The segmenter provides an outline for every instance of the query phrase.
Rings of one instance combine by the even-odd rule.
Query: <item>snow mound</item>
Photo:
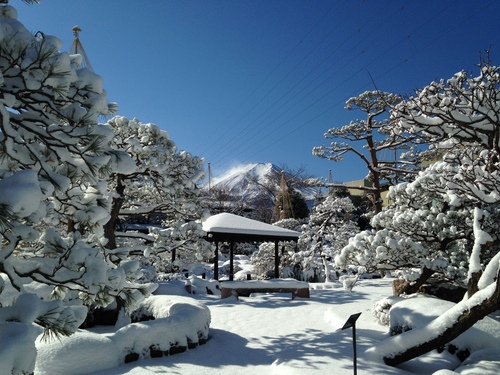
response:
[[[110,337],[100,334],[83,330],[80,330],[73,335],[51,342],[45,342],[38,340],[36,344],[38,354],[35,369],[35,374],[79,374],[90,373],[119,366],[120,362],[120,350]]]
[[[461,366],[454,370],[456,374],[467,375],[472,375],[476,374],[487,375],[498,375],[498,371],[500,367],[500,349],[485,349],[474,352],[461,364]]]
[[[86,374],[115,367],[121,364],[142,358],[156,357],[178,353],[205,343],[208,338],[209,328],[211,317],[210,310],[202,303],[188,297],[178,296],[151,296],[143,302],[141,307],[132,315],[145,320],[137,323],[131,323],[110,334],[100,334],[84,330],[80,330],[70,337],[64,337],[59,341],[45,342],[38,339],[36,343],[38,354],[35,370],[35,374]]]

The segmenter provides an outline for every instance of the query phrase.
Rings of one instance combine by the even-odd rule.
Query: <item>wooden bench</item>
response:
[[[303,282],[292,279],[273,279],[271,280],[258,280],[236,281],[225,281],[220,283],[221,295],[221,299],[222,299],[235,295],[238,299],[238,296],[249,296],[253,293],[292,293],[292,301],[295,297],[306,298],[310,298],[309,285],[307,282]]]

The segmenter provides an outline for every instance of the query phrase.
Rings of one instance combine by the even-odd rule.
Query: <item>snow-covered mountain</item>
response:
[[[271,172],[277,174],[281,173],[281,168],[271,163],[251,163],[232,168],[220,176],[211,179],[210,186],[213,188],[226,188],[231,195],[241,197],[244,199],[250,199],[255,198],[258,194],[262,192],[262,186],[267,184],[267,177]],[[296,189],[304,196],[305,200],[313,200],[317,194],[317,188],[305,188]]]

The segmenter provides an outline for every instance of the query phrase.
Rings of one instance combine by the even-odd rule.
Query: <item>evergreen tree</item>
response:
[[[424,137],[446,152],[440,172],[440,177],[445,183],[446,193],[450,198],[450,206],[455,207],[461,206],[464,202],[472,207],[472,214],[469,218],[472,228],[473,243],[467,266],[468,293],[465,299],[440,317],[443,323],[433,337],[424,341],[418,339],[419,329],[403,333],[404,338],[391,338],[386,345],[394,347],[393,341],[398,341],[398,351],[386,351],[387,346],[383,345],[378,348],[386,363],[395,365],[413,358],[443,345],[458,336],[488,314],[497,310],[500,303],[500,251],[490,254],[488,263],[481,263],[482,254],[488,252],[499,237],[497,225],[491,225],[489,221],[500,200],[500,180],[497,172],[500,167],[500,156],[499,127],[500,107],[498,99],[500,95],[500,69],[487,61],[482,61],[479,67],[480,71],[478,76],[473,76],[464,71],[457,73],[450,79],[433,82],[406,100],[397,105],[391,114],[392,121],[397,126],[396,131],[409,131],[414,135]],[[400,345],[403,339],[407,344]]]
[[[333,271],[332,264],[335,257],[347,243],[348,239],[359,231],[357,224],[356,209],[349,198],[340,198],[329,195],[326,199],[314,207],[307,223],[302,226],[302,233],[298,242],[298,251],[290,254],[290,261],[293,276],[299,279],[313,281],[329,281],[336,276],[330,271]]]
[[[338,162],[343,160],[345,154],[355,154],[366,166],[368,173],[367,179],[371,182],[371,186],[349,186],[342,184],[326,184],[331,187],[362,190],[372,196],[373,205],[375,213],[382,211],[382,194],[384,181],[393,184],[406,179],[416,172],[416,168],[419,163],[419,151],[414,142],[414,137],[400,133],[392,132],[392,126],[388,118],[378,119],[389,111],[388,110],[401,101],[399,96],[391,93],[375,91],[366,91],[360,95],[349,99],[346,103],[346,110],[360,110],[366,115],[366,119],[353,121],[349,124],[341,127],[330,128],[325,134],[325,138],[334,140],[327,146],[321,146],[313,148],[313,154],[319,157]],[[392,160],[383,160],[382,155],[388,152],[399,154]],[[321,186],[325,183],[314,183]],[[340,142],[336,140],[344,140],[347,142]],[[402,149],[405,153],[401,154]]]
[[[108,146],[114,136],[111,127],[97,124],[97,116],[113,114],[117,105],[108,102],[101,77],[80,66],[81,56],[60,52],[62,44],[58,38],[40,33],[33,35],[17,20],[17,11],[12,6],[2,5],[0,9],[0,26],[2,33],[0,44],[0,71],[1,75],[0,116],[0,289],[1,297],[5,284],[9,284],[18,292],[14,300],[5,296],[0,309],[0,325],[7,330],[16,322],[26,327],[23,334],[26,355],[36,355],[33,341],[41,325],[47,334],[68,335],[75,331],[85,318],[88,306],[105,306],[117,301],[130,310],[154,289],[152,285],[140,285],[135,282],[140,276],[137,262],[110,263],[108,252],[103,251],[103,225],[109,218],[110,199],[105,181],[111,171],[126,171],[131,162],[129,156]],[[25,286],[29,283],[46,287],[38,288],[40,295],[28,293]],[[3,371],[33,373],[34,357],[30,368],[3,369]]]
[[[145,262],[153,265],[160,271],[170,270],[195,259],[205,259],[210,255],[211,247],[204,239],[200,221],[204,214],[199,199],[200,191],[197,184],[203,176],[203,160],[184,151],[179,152],[166,131],[162,131],[154,124],[145,124],[136,119],[131,120],[117,115],[106,123],[114,129],[112,147],[117,151],[127,153],[134,162],[125,173],[110,173],[109,184],[114,190],[110,220],[105,225],[105,235],[108,240],[106,247],[124,255],[136,254]],[[126,220],[138,217],[154,218],[156,226],[150,226],[150,232],[145,236],[139,236],[134,233],[126,232]],[[145,241],[154,241],[152,246],[146,246]],[[121,215],[122,229],[117,225]],[[150,225],[152,220],[146,220]],[[117,229],[121,229],[118,233],[117,241]],[[147,252],[142,251],[147,247]]]

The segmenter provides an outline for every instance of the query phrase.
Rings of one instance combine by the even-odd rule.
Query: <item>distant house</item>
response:
[[[362,179],[360,180],[356,180],[348,182],[345,182],[344,185],[351,187],[372,187],[372,182],[366,179]],[[350,194],[354,196],[362,196],[366,195],[366,191],[361,189],[349,189]]]
[[[372,187],[373,185],[371,181],[366,179],[360,179],[362,180],[357,180],[346,182],[343,184],[350,187]],[[352,197],[362,197],[367,195],[367,191],[362,189],[356,189],[350,188],[349,192]],[[382,196],[384,206],[388,206],[388,202],[387,195],[389,186],[384,184],[381,188],[382,188],[381,196]]]

